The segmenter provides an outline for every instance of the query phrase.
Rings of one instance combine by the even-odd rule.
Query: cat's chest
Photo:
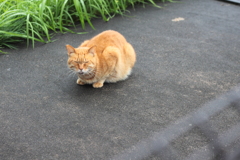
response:
[[[91,84],[89,83],[93,83],[97,81],[98,81],[98,80],[95,75],[93,76],[78,76],[83,82],[87,83]]]

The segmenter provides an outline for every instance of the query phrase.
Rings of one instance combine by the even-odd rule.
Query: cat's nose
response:
[[[83,74],[83,69],[79,69],[78,72],[79,74]]]

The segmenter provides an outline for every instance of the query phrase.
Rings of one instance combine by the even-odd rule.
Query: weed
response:
[[[71,27],[75,27],[76,19],[78,19],[80,23],[82,28],[84,29],[87,23],[94,29],[91,19],[101,17],[104,21],[108,21],[112,18],[117,14],[124,15],[127,8],[130,4],[133,8],[135,3],[141,3],[145,4],[147,1],[157,7],[160,7],[152,0],[1,0],[0,7],[0,49],[5,47],[9,48],[14,49],[14,44],[18,43],[24,40],[28,41],[27,42],[27,47],[31,43],[33,48],[36,40],[37,41],[45,43],[51,42],[52,34],[51,36],[50,31],[63,33],[68,32],[74,32],[67,28]],[[172,1],[170,0],[161,0],[164,1]]]

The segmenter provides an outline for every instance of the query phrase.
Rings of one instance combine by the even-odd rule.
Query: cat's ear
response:
[[[95,56],[96,52],[95,54],[95,50],[96,46],[92,46],[94,47],[89,48],[88,53],[92,55],[93,56]]]
[[[70,45],[66,45],[66,48],[69,56],[74,53],[75,53],[75,51],[74,47],[73,47]]]

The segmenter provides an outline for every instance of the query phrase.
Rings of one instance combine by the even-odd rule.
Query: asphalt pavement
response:
[[[54,37],[57,41],[46,44],[39,44],[33,49],[22,46],[16,50],[5,50],[11,53],[0,57],[0,160],[89,160],[93,159],[100,160],[110,159],[135,144],[174,123],[186,115],[197,110],[200,106],[226,92],[240,83],[240,5],[213,0],[182,0],[177,3],[169,3],[161,9],[147,5],[148,6],[136,5],[135,9],[129,8],[128,16],[116,16],[108,22],[104,22],[100,19],[93,20],[94,30],[89,27],[83,30],[79,27],[76,31],[87,31],[87,34],[59,34]],[[76,47],[83,41],[92,37],[107,29],[117,30],[133,45],[137,55],[137,61],[131,75],[127,80],[111,84],[106,84],[100,89],[95,89],[90,85],[80,86],[76,84],[77,77],[69,72],[67,65],[67,53],[64,45],[69,44]],[[199,131],[195,130],[187,135],[184,135],[174,142],[173,146],[179,150],[179,159],[183,159],[194,151],[208,143],[207,139],[201,138]],[[217,128],[221,131],[240,121],[239,115],[232,110],[218,115],[212,118],[218,119]],[[146,159],[160,159],[155,157],[150,157]]]

